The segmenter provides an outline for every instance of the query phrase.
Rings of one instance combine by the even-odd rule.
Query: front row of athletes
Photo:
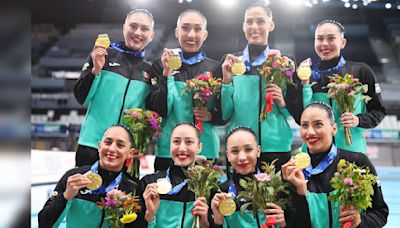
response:
[[[351,162],[355,162],[358,166],[366,166],[370,168],[372,173],[376,175],[375,168],[364,154],[337,149],[333,142],[333,138],[337,131],[333,113],[331,107],[322,103],[312,103],[304,111],[301,117],[301,137],[309,148],[308,152],[311,158],[312,165],[315,169],[323,159],[335,151],[335,155],[332,162],[320,172],[306,179],[302,171],[291,160],[282,166],[282,178],[291,184],[293,188],[291,195],[292,203],[285,211],[277,205],[272,203],[268,204],[269,209],[264,212],[267,216],[274,216],[279,227],[338,227],[348,221],[352,222],[351,227],[382,227],[386,224],[388,213],[388,207],[384,201],[380,186],[374,184],[374,194],[372,198],[372,207],[363,212],[358,211],[353,208],[328,208],[327,195],[334,190],[329,183],[335,172],[339,160],[344,159]],[[215,193],[208,205],[203,197],[195,200],[193,193],[184,186],[180,192],[172,195],[158,195],[155,182],[157,179],[166,177],[167,171],[161,172],[144,177],[141,182],[139,189],[145,189],[143,195],[145,219],[151,227],[190,227],[193,222],[193,215],[200,215],[202,227],[261,227],[267,218],[261,212],[256,220],[250,212],[240,213],[240,207],[244,202],[235,199],[236,206],[236,212],[229,216],[225,217],[218,211],[219,201],[226,199],[233,183],[237,192],[244,190],[239,184],[239,180],[244,177],[254,175],[257,169],[257,160],[260,156],[261,151],[253,131],[249,128],[239,127],[230,132],[227,137],[227,154],[228,160],[234,171],[230,179],[219,186],[223,193]],[[185,180],[181,167],[186,168],[194,164],[195,156],[202,150],[197,129],[190,124],[180,124],[172,131],[171,142],[171,154],[174,164],[169,167],[172,186],[177,186]],[[331,213],[335,210],[338,214]],[[339,222],[335,221],[338,216]]]
[[[228,160],[234,170],[233,175],[224,183],[219,186],[224,193],[214,193],[209,203],[202,197],[195,199],[195,194],[188,190],[186,179],[182,169],[186,169],[194,164],[195,158],[202,148],[199,138],[199,131],[193,125],[184,123],[178,125],[172,130],[170,151],[173,162],[167,170],[145,176],[140,181],[139,185],[134,183],[123,175],[125,160],[133,150],[130,133],[121,126],[111,126],[105,133],[99,145],[99,159],[97,171],[107,186],[112,183],[121,175],[116,188],[129,192],[134,192],[141,197],[142,210],[135,222],[127,225],[137,227],[192,227],[194,215],[199,215],[201,227],[261,227],[268,216],[274,216],[279,227],[337,227],[348,221],[352,222],[352,227],[382,227],[386,224],[388,213],[388,208],[383,198],[380,186],[375,183],[372,201],[372,207],[362,212],[358,211],[353,208],[336,208],[328,203],[326,196],[333,190],[329,182],[335,172],[339,159],[345,159],[350,162],[354,162],[359,166],[367,166],[376,175],[375,168],[365,155],[337,149],[333,142],[333,137],[336,133],[337,129],[331,107],[321,103],[312,103],[303,112],[301,118],[301,137],[309,148],[308,152],[311,157],[311,163],[314,168],[326,157],[334,154],[332,162],[319,172],[307,177],[307,182],[304,173],[290,161],[282,166],[282,178],[291,184],[291,204],[285,211],[277,205],[272,203],[268,204],[269,209],[260,214],[256,220],[251,213],[240,213],[240,207],[244,202],[234,199],[237,206],[236,212],[229,216],[224,217],[219,211],[218,207],[220,201],[225,199],[232,190],[238,192],[243,190],[238,183],[241,178],[254,175],[257,169],[257,160],[260,155],[260,147],[257,143],[254,132],[250,128],[242,127],[234,129],[227,137],[227,154]],[[94,205],[100,198],[105,196],[105,191],[95,194],[88,194],[86,187],[91,183],[83,174],[94,169],[95,165],[72,169],[65,174],[56,186],[53,196],[48,200],[39,215],[39,227],[49,227],[59,224],[63,217],[66,216],[67,225],[85,227],[101,227],[105,222],[101,210]],[[167,178],[172,185],[172,190],[167,194],[158,194],[156,181],[161,178]]]

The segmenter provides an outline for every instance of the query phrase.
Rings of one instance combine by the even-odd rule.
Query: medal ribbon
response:
[[[335,145],[333,143],[330,151],[318,165],[313,169],[311,163],[310,164],[307,168],[303,170],[303,174],[304,174],[306,180],[308,180],[310,179],[312,175],[316,175],[321,173],[326,170],[326,169],[333,161],[336,157],[337,153],[337,149]]]
[[[247,44],[245,48],[243,51],[242,57],[244,61],[244,63],[246,67],[246,71],[247,73],[250,69],[250,66],[259,66],[263,64],[267,57],[267,53],[268,53],[270,49],[268,45],[263,52],[257,57],[255,61],[251,63],[250,60],[248,46]]]
[[[319,81],[321,77],[321,75],[328,75],[337,74],[339,70],[346,62],[346,61],[342,55],[337,65],[336,66],[326,70],[320,71],[318,68],[320,64],[320,61],[319,61],[314,65],[311,66],[312,70],[312,72],[311,79],[314,81]]]
[[[189,179],[185,179],[183,182],[173,187],[168,193],[168,195],[174,195],[180,192],[185,185],[189,182]],[[171,183],[169,175],[170,171],[170,167],[169,169],[168,167],[166,177],[167,181]]]
[[[122,176],[122,172],[120,172],[118,176],[117,176],[105,189],[103,185],[99,186],[101,187],[95,190],[91,190],[91,194],[99,194],[106,193],[115,188],[121,183]],[[98,171],[99,161],[96,161],[91,167],[91,171],[94,173],[98,174]]]
[[[181,58],[182,62],[188,65],[193,65],[198,63],[201,62],[206,59],[206,54],[204,52],[200,52],[197,54],[187,59],[184,58],[182,50],[181,52],[180,50],[179,54]]]
[[[229,193],[231,194],[233,199],[235,200],[237,196],[237,189],[235,184],[233,180],[233,177],[230,181],[229,185],[228,192]],[[259,174],[260,172],[260,171],[258,167],[257,166],[256,173]]]
[[[145,50],[138,52],[123,50],[121,47],[121,46],[123,43],[123,41],[120,41],[112,43],[110,47],[115,50],[119,52],[131,55],[137,57],[144,58],[145,54]]]

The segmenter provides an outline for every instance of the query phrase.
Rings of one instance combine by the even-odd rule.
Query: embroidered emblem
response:
[[[89,66],[89,63],[85,63],[82,68],[82,71],[86,70]]]

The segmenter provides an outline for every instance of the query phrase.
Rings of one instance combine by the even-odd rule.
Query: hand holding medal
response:
[[[218,208],[220,212],[223,216],[229,216],[233,214],[236,210],[236,204],[232,197],[232,196],[233,195],[228,193],[226,199],[222,200],[219,202],[219,206]]]
[[[311,68],[311,59],[309,58],[300,63],[300,64],[297,70],[297,75],[300,80],[305,81],[310,79],[312,73]]]
[[[180,49],[174,49],[172,50],[173,54],[168,57],[167,60],[168,65],[170,69],[175,70],[173,71],[180,69],[182,65],[182,61],[179,53],[180,51]]]
[[[299,152],[301,153],[297,153],[294,157],[294,161],[296,166],[297,167],[301,169],[304,169],[308,167],[311,161],[310,156],[306,153]]]
[[[95,47],[101,47],[107,49],[110,45],[110,40],[108,34],[99,34],[98,37],[95,42]]]
[[[166,194],[170,192],[172,188],[172,186],[170,182],[170,181],[167,180],[167,178],[159,178],[161,179],[157,179],[157,192],[160,194]]]
[[[246,71],[246,67],[241,57],[238,57],[236,61],[232,64],[231,69],[232,73],[237,76],[239,75],[243,75]]]
[[[91,171],[90,171],[86,173],[85,172],[85,176],[92,182],[86,187],[90,190],[95,190],[99,188],[102,184],[102,179],[100,175]]]

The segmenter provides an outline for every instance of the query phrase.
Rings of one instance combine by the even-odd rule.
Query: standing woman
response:
[[[216,193],[211,201],[211,207],[213,215],[212,227],[261,227],[266,220],[266,216],[264,215],[275,217],[277,223],[281,228],[286,227],[286,224],[284,212],[281,207],[273,203],[267,203],[269,209],[264,212],[266,213],[260,213],[256,220],[253,216],[252,211],[241,212],[239,207],[244,203],[235,198],[239,192],[244,190],[239,184],[239,180],[247,177],[251,177],[257,173],[257,159],[260,155],[260,146],[257,145],[256,136],[254,132],[250,128],[244,127],[237,127],[227,135],[227,154],[228,160],[233,168],[233,175],[227,181],[220,185],[221,193]],[[227,193],[231,194],[236,204],[236,210],[232,215],[224,217],[219,210],[219,203],[229,197]]]
[[[117,125],[107,128],[101,140],[98,144],[99,161],[91,166],[88,165],[72,169],[65,173],[56,186],[50,197],[45,204],[38,216],[39,222],[39,227],[56,227],[66,218],[67,227],[109,227],[108,222],[104,220],[104,211],[95,204],[105,197],[107,193],[113,189],[118,189],[127,193],[133,192],[134,196],[138,185],[129,178],[123,169],[125,162],[128,157],[133,155],[134,150],[133,145],[133,139],[130,130],[121,125]],[[94,183],[84,174],[89,171],[96,173],[102,178],[102,184],[98,190],[88,190],[89,185]],[[142,226],[143,219],[140,215],[136,221],[125,225],[127,227],[138,227]]]
[[[219,73],[223,75],[223,84],[221,92],[221,98],[222,116],[223,120],[230,120],[231,122],[227,128],[227,132],[238,126],[246,126],[251,128],[256,134],[258,143],[261,147],[260,161],[268,162],[269,163],[277,158],[276,166],[276,170],[279,171],[281,166],[290,159],[291,144],[293,139],[292,131],[287,121],[287,119],[290,115],[286,107],[285,94],[276,84],[269,84],[265,90],[265,80],[259,73],[257,69],[265,60],[270,49],[268,42],[269,33],[273,31],[275,27],[271,11],[263,2],[257,2],[247,8],[243,24],[243,31],[248,42],[244,50],[241,52],[226,55]],[[268,117],[264,120],[260,120],[260,114],[265,100],[264,98],[266,93],[272,93],[274,102],[272,111],[268,113]],[[232,66],[240,57],[244,60],[247,69],[244,75],[238,76],[234,76],[232,70]]]
[[[156,83],[152,89],[147,103],[149,108],[159,113],[163,117],[162,128],[162,136],[159,140],[156,146],[156,151],[155,170],[166,170],[170,164],[171,160],[170,149],[170,137],[172,128],[177,124],[185,122],[188,123],[193,123],[195,117],[203,121],[203,130],[200,139],[203,145],[202,155],[209,159],[215,159],[219,157],[219,139],[214,125],[220,121],[216,113],[214,97],[210,100],[208,109],[203,109],[193,108],[193,99],[188,93],[184,92],[186,81],[192,79],[201,74],[209,74],[215,70],[218,64],[217,62],[206,57],[205,53],[201,51],[202,44],[206,39],[208,35],[207,28],[207,22],[205,16],[197,10],[191,9],[187,9],[180,14],[177,21],[177,26],[175,30],[175,35],[179,42],[180,47],[180,51],[169,49],[165,49],[161,58],[156,60],[152,66],[152,73],[155,77]],[[178,69],[174,70],[168,61],[174,56],[179,55],[183,65]]]
[[[144,108],[146,98],[150,90],[150,74],[151,66],[143,60],[145,53],[144,48],[152,41],[154,34],[153,30],[154,22],[152,14],[148,11],[144,9],[135,9],[127,14],[123,28],[124,41],[116,42],[112,44],[109,48],[96,44],[83,68],[81,75],[76,84],[74,90],[75,97],[80,104],[88,105],[88,109],[80,131],[79,144],[76,154],[76,166],[91,165],[99,159],[97,151],[97,144],[106,128],[111,125],[121,123],[124,109],[140,108]]]
[[[373,185],[372,206],[364,211],[358,211],[352,206],[345,208],[336,203],[332,203],[327,200],[327,196],[334,190],[329,182],[335,174],[338,164],[341,159],[354,163],[358,166],[363,167],[369,167],[372,174],[377,175],[374,167],[371,162],[365,154],[350,152],[336,147],[333,141],[333,138],[337,131],[337,126],[334,120],[334,115],[331,107],[321,102],[316,102],[307,106],[301,116],[301,123],[300,134],[308,148],[308,153],[311,158],[311,164],[303,170],[297,168],[294,161],[290,161],[282,166],[282,175],[284,179],[292,184],[296,190],[293,206],[296,210],[295,223],[300,227],[306,227],[323,228],[328,227],[337,228],[342,227],[341,225],[351,220],[352,224],[351,227],[370,228],[375,228],[382,227],[386,224],[389,210],[384,200],[379,182]]]
[[[183,171],[194,165],[196,156],[200,153],[202,146],[200,142],[200,132],[194,125],[186,123],[181,123],[174,127],[171,132],[171,139],[170,153],[173,161],[167,169],[156,173],[148,175],[142,178],[139,184],[139,192],[142,196],[143,213],[145,214],[145,219],[148,223],[148,227],[172,228],[181,227],[191,227],[193,223],[195,214],[200,216],[200,222],[202,227],[209,227],[208,216],[208,206],[204,197],[199,197],[196,201],[194,193],[188,190],[188,180]],[[159,189],[165,186],[165,182],[161,187],[159,180],[167,181],[170,188],[165,192],[159,192]]]
[[[303,99],[303,108],[314,101],[321,101],[332,106],[336,118],[335,121],[338,127],[338,132],[335,137],[335,143],[338,148],[356,152],[361,152],[366,153],[366,141],[363,135],[364,129],[374,128],[382,121],[386,114],[385,109],[382,103],[380,87],[374,73],[370,67],[364,63],[347,61],[340,51],[346,46],[347,41],[344,37],[345,32],[343,26],[338,22],[331,20],[324,20],[318,24],[315,33],[314,47],[316,52],[320,59],[316,63],[311,65],[312,71],[311,79],[300,81],[304,88],[298,90],[302,95],[297,96]],[[340,115],[337,104],[327,97],[328,88],[325,88],[329,82],[328,75],[337,74],[344,76],[346,73],[354,75],[354,77],[359,79],[360,83],[368,85],[368,92],[363,95],[367,95],[372,98],[367,104],[360,102],[361,94],[356,97],[354,112],[346,112]],[[351,128],[352,140],[352,144],[347,147],[343,127]]]

